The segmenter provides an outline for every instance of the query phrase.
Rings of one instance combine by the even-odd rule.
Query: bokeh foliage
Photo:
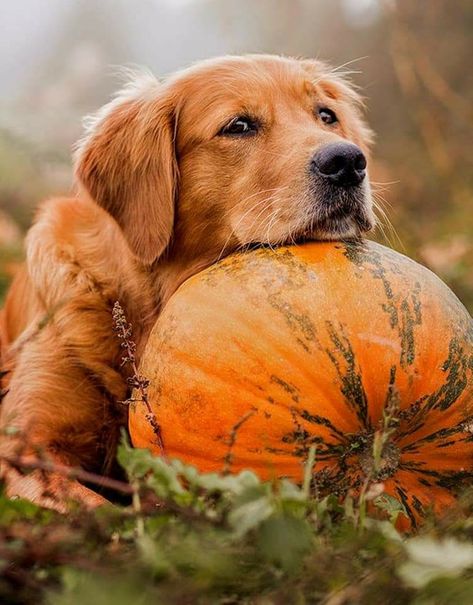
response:
[[[473,159],[470,149],[473,131],[473,73],[469,66],[473,52],[473,3],[469,0],[431,0],[427,3],[407,0],[373,0],[361,3],[351,0],[238,0],[197,0],[181,5],[181,16],[173,24],[193,23],[193,48],[189,43],[173,47],[167,31],[156,39],[149,39],[149,24],[168,23],[171,14],[163,2],[143,3],[139,10],[124,2],[112,3],[105,1],[71,4],[36,72],[15,99],[0,104],[0,298],[13,272],[22,237],[12,237],[11,222],[25,230],[40,198],[70,191],[71,175],[69,149],[80,133],[80,116],[100,106],[118,84],[110,75],[109,64],[130,62],[149,65],[160,73],[209,52],[271,52],[321,57],[350,71],[366,97],[368,120],[377,134],[371,171],[377,198],[386,211],[395,229],[381,228],[376,237],[428,265],[448,283],[471,311],[473,304]],[[112,24],[108,18],[112,10],[115,17]],[[372,7],[363,12],[358,6]]]

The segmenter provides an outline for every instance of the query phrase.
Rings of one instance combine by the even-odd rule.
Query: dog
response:
[[[120,427],[126,422],[127,376],[121,365],[122,351],[112,325],[112,306],[118,299],[133,327],[138,361],[150,329],[168,299],[184,280],[233,252],[257,245],[278,245],[303,241],[359,238],[375,225],[367,168],[371,132],[362,118],[361,97],[343,76],[320,61],[251,54],[206,60],[173,75],[161,83],[148,72],[135,77],[106,105],[85,123],[85,133],[75,150],[76,196],[44,201],[26,238],[26,263],[11,285],[0,320],[1,356],[7,393],[1,405],[0,468],[8,494],[24,497],[48,507],[66,511],[72,500],[94,508],[106,500],[84,484],[66,479],[55,467],[79,467],[91,472],[112,473]],[[38,462],[46,458],[52,466],[45,471]],[[21,465],[32,467],[32,472],[22,472]]]

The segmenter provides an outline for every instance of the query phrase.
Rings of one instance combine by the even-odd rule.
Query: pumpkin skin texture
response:
[[[400,525],[415,527],[430,507],[438,513],[453,503],[457,490],[471,483],[473,476],[473,321],[456,297],[433,273],[401,254],[371,241],[356,243],[312,243],[273,250],[262,248],[229,257],[185,282],[167,304],[150,335],[139,372],[150,380],[149,400],[160,425],[166,456],[179,458],[204,472],[251,469],[264,479],[287,477],[300,483],[310,447],[317,447],[312,482],[318,494],[358,492],[367,479],[384,483],[384,491],[402,501],[408,514]],[[152,427],[146,420],[146,406],[138,402],[130,407],[129,426],[133,444],[160,453]],[[373,455],[373,442],[388,431],[389,437],[375,465]]]

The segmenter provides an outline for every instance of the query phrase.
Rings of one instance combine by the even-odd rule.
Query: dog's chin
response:
[[[322,241],[359,240],[368,232],[374,229],[376,223],[371,204],[370,198],[354,196],[348,197],[342,200],[334,198],[331,205],[324,204],[320,206],[314,205],[313,214],[308,216],[299,228],[278,228],[279,233],[269,237],[265,242],[258,240],[242,243],[242,247],[249,249],[261,247],[275,247],[296,244],[313,241]]]
[[[343,216],[345,217],[329,218],[315,225],[311,234],[314,239],[324,241],[354,239],[358,239],[373,228],[374,224],[366,217],[362,216]]]
[[[355,218],[351,216],[326,219],[317,223],[312,222],[299,230],[295,232],[291,232],[290,236],[264,242],[258,241],[254,241],[245,245],[246,250],[264,247],[274,248],[279,246],[296,245],[317,241],[358,241],[363,238],[364,234],[374,228],[374,223],[364,219]]]
[[[361,238],[368,232],[374,229],[375,225],[374,217],[363,209],[357,212],[353,212],[345,214],[341,213],[335,213],[331,216],[326,216],[317,220],[313,220],[304,228],[299,231],[295,239],[297,243],[302,243],[306,241],[326,241],[349,240],[357,240]]]
[[[375,219],[372,208],[372,202],[370,188],[368,183],[363,183],[363,185],[346,188],[333,187],[326,184],[321,185],[312,191],[314,200],[313,213],[308,222],[306,228],[301,230],[300,239],[325,241],[358,239],[375,227]]]

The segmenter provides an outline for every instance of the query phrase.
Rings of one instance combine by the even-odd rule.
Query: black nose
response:
[[[351,143],[340,142],[327,145],[318,150],[314,155],[311,161],[310,168],[313,173],[323,178],[337,186],[346,187],[360,184],[366,176],[366,159],[363,153],[359,147]]]

